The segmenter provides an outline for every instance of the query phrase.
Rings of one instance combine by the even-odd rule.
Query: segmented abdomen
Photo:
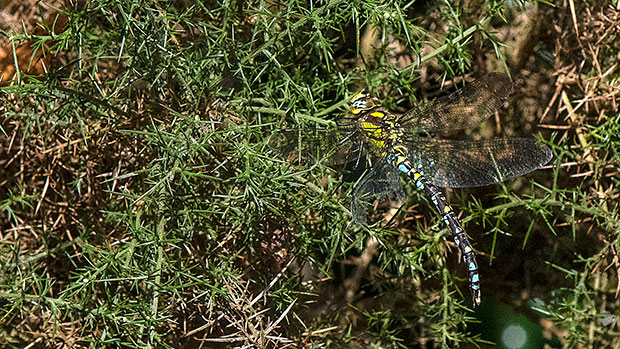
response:
[[[478,267],[474,252],[458,218],[452,208],[447,202],[445,197],[438,188],[431,184],[417,171],[416,171],[407,157],[407,153],[405,148],[401,146],[393,147],[394,153],[387,156],[387,161],[414,181],[415,185],[425,193],[442,216],[444,222],[449,229],[455,242],[459,248],[464,261],[467,265],[468,271],[469,285],[472,296],[473,307],[480,305],[481,300],[481,296]]]

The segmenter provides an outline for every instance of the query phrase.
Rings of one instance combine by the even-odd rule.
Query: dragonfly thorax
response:
[[[375,156],[384,157],[389,153],[394,152],[394,148],[401,146],[402,142],[403,132],[397,116],[391,113],[387,112],[381,108],[376,107],[362,113],[357,120],[357,125],[369,149]]]

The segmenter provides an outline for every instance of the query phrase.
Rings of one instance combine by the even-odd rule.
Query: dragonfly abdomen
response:
[[[451,206],[447,202],[445,197],[438,188],[433,185],[426,180],[423,175],[416,170],[407,157],[406,149],[400,145],[393,148],[394,153],[387,156],[386,161],[413,180],[415,185],[420,189],[424,191],[441,215],[444,222],[451,232],[454,241],[460,250],[468,269],[468,273],[469,285],[472,296],[473,307],[480,305],[481,300],[481,296],[478,266],[473,250],[459,220]]]

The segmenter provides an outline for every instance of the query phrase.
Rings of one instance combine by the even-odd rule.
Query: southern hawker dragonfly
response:
[[[464,141],[433,138],[428,135],[477,126],[500,108],[513,89],[511,81],[508,76],[498,73],[490,73],[452,94],[418,106],[401,115],[397,115],[383,109],[379,100],[363,92],[354,96],[349,104],[352,117],[347,117],[334,128],[297,128],[280,130],[270,138],[269,144],[282,158],[303,160],[327,158],[329,164],[355,163],[357,167],[372,164],[352,190],[351,211],[354,222],[365,225],[367,212],[376,201],[381,201],[393,196],[401,200],[404,195],[398,172],[404,173],[431,201],[442,217],[460,251],[468,270],[469,286],[474,307],[481,303],[480,281],[477,262],[471,245],[456,214],[438,187],[480,187],[532,172],[548,163],[552,156],[551,151],[544,145],[532,138],[503,138],[474,141]]]

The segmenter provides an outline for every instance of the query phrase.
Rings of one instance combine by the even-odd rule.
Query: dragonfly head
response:
[[[364,92],[360,92],[354,96],[351,100],[350,107],[351,112],[356,115],[364,111],[370,110],[376,107],[381,105],[378,99],[371,97],[369,93]]]

